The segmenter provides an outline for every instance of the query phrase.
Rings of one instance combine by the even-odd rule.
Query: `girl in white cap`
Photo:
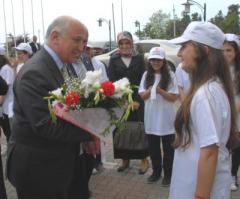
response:
[[[139,93],[145,103],[144,116],[144,121],[145,131],[148,137],[149,145],[149,151],[152,163],[153,172],[148,179],[148,183],[152,183],[159,180],[161,176],[162,170],[164,171],[164,177],[162,181],[162,186],[169,186],[171,180],[174,151],[173,147],[171,145],[174,140],[174,134],[175,132],[174,127],[175,109],[174,102],[178,97],[178,88],[175,79],[174,74],[170,70],[167,64],[165,57],[165,50],[160,47],[153,47],[150,51],[149,58],[148,56],[149,63],[147,71],[143,75],[140,85],[139,89]],[[161,151],[161,142],[163,147]]]
[[[222,50],[225,36],[221,30],[216,26],[209,22],[191,22],[186,29],[181,37],[172,40],[173,43],[183,44],[178,54],[181,57],[183,69],[189,73],[191,81],[189,91],[186,96],[177,113],[175,121],[176,137],[174,144],[176,148],[174,158],[172,178],[169,199],[230,199],[230,194],[231,176],[230,169],[229,148],[235,132],[235,111],[233,91],[229,68],[224,58]]]
[[[240,42],[238,37],[234,34],[225,34],[226,38],[224,44],[224,49],[223,47],[225,57],[229,65],[234,85],[235,96],[235,100],[237,111],[237,118],[236,122],[237,126],[237,133],[240,138],[240,85]],[[232,152],[232,165],[231,169],[232,179],[231,190],[234,191],[238,189],[238,185],[237,176],[238,170],[240,163],[240,142],[239,140],[237,144],[234,148]]]

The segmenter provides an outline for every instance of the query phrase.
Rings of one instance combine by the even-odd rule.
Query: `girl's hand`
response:
[[[162,95],[163,89],[161,89],[159,85],[156,87],[156,92],[161,95]]]

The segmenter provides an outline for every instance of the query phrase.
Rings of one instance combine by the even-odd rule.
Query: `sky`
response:
[[[111,20],[111,24],[112,38],[114,38],[113,21],[113,10],[114,10],[115,28],[116,34],[122,30],[122,23],[123,25],[123,30],[127,30],[134,34],[138,29],[134,23],[137,19],[140,23],[140,28],[143,29],[145,24],[149,22],[149,19],[155,11],[161,10],[165,13],[170,14],[172,19],[173,13],[173,5],[175,8],[175,12],[178,17],[181,17],[181,13],[184,9],[184,6],[180,4],[187,2],[186,0],[66,0],[68,1],[60,0],[0,0],[0,43],[5,42],[5,32],[13,34],[15,29],[15,35],[23,34],[24,30],[32,38],[33,33],[38,36],[40,42],[42,43],[46,31],[49,24],[57,17],[63,15],[69,15],[78,19],[87,26],[89,33],[89,41],[105,41],[109,40],[109,28],[108,23],[104,22],[102,23],[102,27],[99,27],[97,20],[102,17],[107,20]],[[207,20],[215,16],[219,10],[222,10],[223,14],[226,15],[228,6],[232,4],[240,4],[240,0],[198,0],[196,1],[203,6],[205,2],[207,6]],[[191,8],[191,13],[196,12],[202,14],[201,10],[198,6],[194,5]],[[122,1],[122,18],[121,15],[121,1]],[[4,9],[5,11],[5,16],[6,20],[4,21]],[[4,23],[6,21],[6,32]],[[114,9],[112,9],[113,4]]]

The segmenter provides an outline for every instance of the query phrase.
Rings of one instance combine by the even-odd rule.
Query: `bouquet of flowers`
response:
[[[114,130],[115,126],[119,127],[128,117],[133,106],[132,95],[133,91],[128,79],[126,77],[115,82],[108,81],[100,82],[101,70],[98,71],[87,71],[85,79],[81,80],[78,78],[68,78],[64,83],[62,87],[48,93],[50,95],[45,97],[48,101],[48,106],[53,122],[56,122],[57,118],[58,117],[67,121],[77,126],[102,139],[105,134]]]

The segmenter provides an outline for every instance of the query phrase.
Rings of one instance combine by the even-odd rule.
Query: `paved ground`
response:
[[[116,169],[119,165],[119,161],[113,159],[112,148],[112,139],[109,135],[106,146],[104,147],[105,155],[103,158],[105,162],[103,171],[97,174],[92,176],[90,183],[90,188],[92,192],[92,199],[168,199],[168,194],[169,188],[165,188],[161,186],[161,181],[154,184],[147,184],[146,181],[147,177],[151,174],[151,169],[144,175],[138,175],[138,161],[132,161],[131,166],[128,170],[122,173],[117,172]],[[6,180],[6,185],[7,189],[8,199],[17,199],[15,191],[13,187]],[[240,190],[232,193],[232,199],[240,199]],[[5,147],[5,140],[3,139],[1,140],[4,149]],[[5,162],[5,155],[3,155],[3,159]]]

